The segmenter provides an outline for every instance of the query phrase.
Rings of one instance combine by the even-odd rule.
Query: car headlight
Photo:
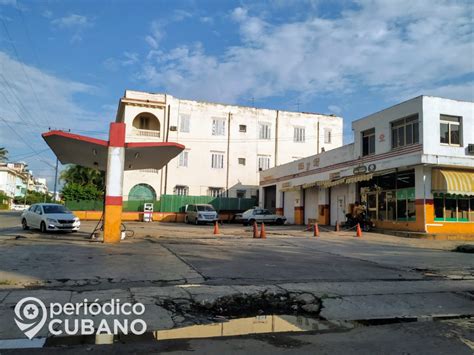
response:
[[[50,223],[52,223],[57,224],[58,222],[58,220],[57,219],[53,219],[47,218],[47,222]]]

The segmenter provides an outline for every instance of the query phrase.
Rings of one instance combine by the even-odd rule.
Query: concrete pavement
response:
[[[320,334],[248,336],[241,342],[232,339],[175,341],[169,349],[202,352],[221,349],[240,351],[284,352],[289,351],[307,352],[314,346],[324,352],[349,351],[358,344],[365,350],[353,353],[410,349],[413,353],[421,349],[414,341],[440,341],[440,347],[425,347],[434,351],[450,347],[460,354],[470,349],[473,324],[460,319],[474,315],[474,255],[448,251],[463,242],[414,240],[367,233],[363,238],[355,238],[349,233],[322,233],[319,239],[299,228],[269,227],[268,240],[251,239],[251,231],[239,226],[223,226],[219,237],[211,235],[211,226],[197,226],[149,224],[131,224],[137,232],[135,237],[117,245],[105,245],[88,241],[87,233],[42,235],[34,231],[22,232],[16,215],[0,215],[0,339],[25,338],[13,322],[13,308],[17,301],[27,296],[35,296],[46,302],[80,302],[85,298],[102,302],[114,297],[124,301],[141,302],[146,306],[145,318],[149,331],[165,330],[216,323],[236,318],[275,314],[294,314],[335,322],[356,322],[357,326],[350,329],[342,327]],[[157,351],[165,346],[163,342],[152,345],[146,342],[136,348]],[[396,336],[406,336],[409,332],[409,342],[402,344],[395,343]],[[415,323],[394,325],[386,324],[401,319]],[[126,344],[113,350],[135,349],[133,345]],[[84,223],[85,230],[93,228],[93,223]],[[44,330],[40,336],[49,336]]]

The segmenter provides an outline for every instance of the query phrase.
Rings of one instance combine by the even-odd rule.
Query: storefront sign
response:
[[[336,173],[331,173],[330,172],[329,177],[332,181],[332,179],[336,179],[340,177],[340,172],[334,172]]]
[[[359,166],[353,169],[353,173],[354,175],[366,173],[367,171],[367,167],[365,166]]]
[[[354,168],[353,170],[353,174],[356,175],[363,174],[369,172],[374,172],[376,169],[376,165],[374,164],[370,164],[367,166],[362,165]]]

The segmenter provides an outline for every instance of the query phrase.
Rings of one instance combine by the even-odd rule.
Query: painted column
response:
[[[298,225],[300,225],[304,224],[304,198],[303,193],[304,195],[304,189],[300,189],[295,192],[294,217],[294,223]]]
[[[422,165],[415,166],[415,201],[416,221],[415,225],[416,231],[427,232],[430,226],[434,225],[434,202],[431,190],[431,167],[427,167]]]
[[[330,212],[329,197],[329,188],[320,188],[318,192],[318,223],[322,225],[329,225],[330,223],[330,215],[329,210]]]
[[[106,179],[106,191],[104,217],[104,243],[116,243],[120,242],[121,236],[122,199],[123,180],[125,153],[125,123],[110,123],[108,155]]]
[[[283,202],[283,192],[279,190],[279,188],[277,184],[276,191],[276,197],[275,201],[276,211],[275,213],[278,215],[284,215]]]

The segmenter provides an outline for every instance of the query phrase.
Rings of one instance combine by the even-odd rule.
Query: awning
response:
[[[344,178],[342,178],[337,180],[331,181],[324,181],[320,186],[324,188],[332,187],[337,185],[344,184],[346,179]]]
[[[318,185],[318,182],[313,182],[311,183],[304,184],[301,186],[305,189],[313,187]]]
[[[295,191],[300,190],[302,186],[301,185],[298,185],[289,187],[281,188],[280,191],[284,192]]]
[[[474,171],[456,170],[432,169],[432,192],[441,193],[453,194],[466,195],[474,196]]]

